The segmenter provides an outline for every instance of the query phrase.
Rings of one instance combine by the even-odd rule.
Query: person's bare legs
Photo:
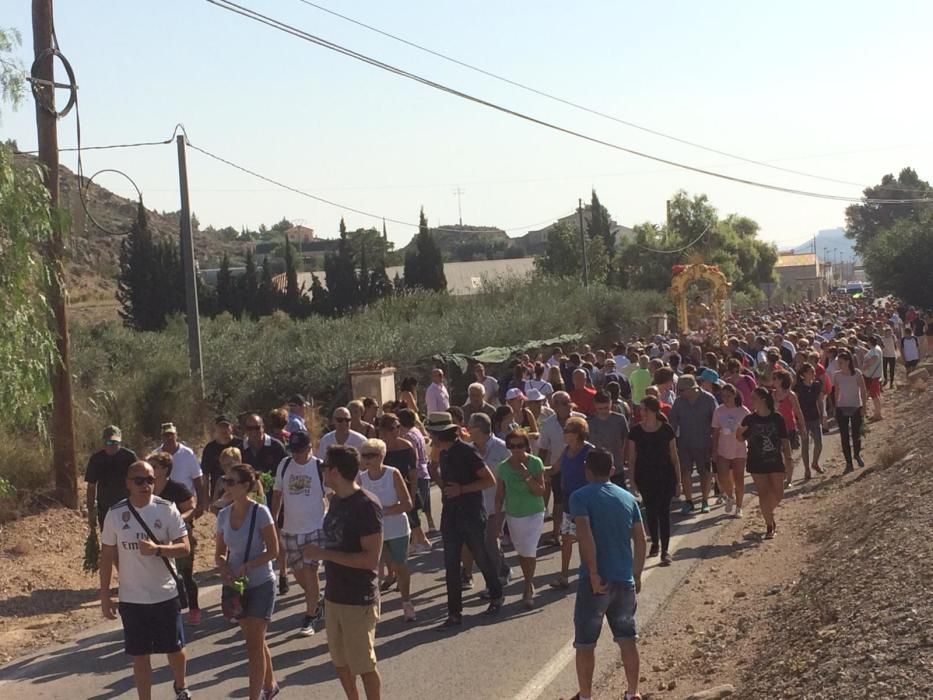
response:
[[[707,464],[706,469],[700,470],[701,496],[701,503],[707,502],[711,487],[712,481],[712,471]]]
[[[266,620],[255,618],[245,618],[238,621],[246,642],[249,682],[249,700],[259,700],[267,676],[265,635],[267,624]]]
[[[560,580],[564,582],[568,582],[570,563],[573,552],[573,546],[576,541],[575,537],[568,535],[563,535],[561,542],[561,567]]]
[[[268,646],[268,642],[264,637],[263,644],[263,652],[265,660],[265,674],[263,680],[263,687],[268,690],[272,690],[275,685],[274,673],[271,656],[271,653]]]
[[[317,572],[317,565],[304,564],[299,570],[292,570],[296,580],[304,591],[306,603],[306,614],[310,616],[314,616],[317,610],[320,590]]]
[[[381,696],[381,678],[377,669],[374,668],[371,672],[365,673],[361,675],[365,693],[368,700],[380,700]]]
[[[734,498],[734,489],[732,472],[730,467],[731,461],[720,455],[717,459],[717,473],[720,490],[723,495],[730,498]]]
[[[681,472],[682,493],[684,502],[692,502],[692,468],[688,469],[682,467]]]
[[[576,649],[576,670],[578,681],[578,689],[581,696],[592,697],[592,684],[595,667],[595,647],[581,649],[581,648]]]
[[[746,459],[736,459],[730,461],[731,467],[731,477],[734,488],[736,507],[742,507],[744,496],[744,488],[745,490],[744,478],[746,463]]]
[[[768,474],[771,487],[771,497],[772,523],[774,523],[774,513],[782,501],[784,493],[784,483],[779,474]]]
[[[410,570],[407,563],[401,564],[397,563],[393,565],[395,573],[397,577],[398,584],[398,588],[402,601],[406,602],[410,600],[410,583],[411,581]]]
[[[519,556],[519,563],[523,574],[524,584],[524,589],[523,598],[527,601],[531,601],[535,593],[533,581],[536,567],[536,557],[523,557]]]
[[[133,656],[133,672],[134,680],[139,700],[151,700],[152,673],[151,660],[150,656],[145,655],[143,656]]]
[[[758,493],[759,507],[761,511],[767,527],[771,528],[774,522],[773,518],[774,508],[772,501],[770,474],[753,474],[752,476]],[[783,473],[778,473],[782,480],[783,487]]]
[[[345,666],[335,666],[335,670],[348,700],[359,700],[359,695],[355,677],[351,673],[349,667]]]
[[[186,653],[185,649],[166,655],[168,664],[172,673],[175,686],[179,690],[186,687]],[[151,665],[150,667],[150,675],[151,673]]]
[[[638,688],[640,668],[640,658],[636,640],[630,639],[628,640],[622,640],[618,642],[627,683],[627,692],[633,694],[638,693]]]

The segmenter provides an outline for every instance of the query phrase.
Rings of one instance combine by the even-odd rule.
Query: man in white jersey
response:
[[[306,557],[302,549],[309,544],[320,545],[325,506],[321,462],[312,455],[311,440],[308,432],[298,431],[290,435],[288,447],[291,456],[282,460],[277,469],[273,488],[272,505],[272,515],[276,520],[284,504],[284,520],[282,531],[287,561],[305,594],[306,610],[300,629],[300,634],[307,636],[315,634],[314,624],[321,620],[322,612],[319,603],[318,561]]]
[[[345,407],[338,407],[334,412],[332,418],[334,430],[326,434],[322,437],[318,446],[317,457],[321,462],[325,461],[327,450],[331,445],[346,445],[359,450],[367,438],[364,435],[350,428],[351,416],[349,409]]]
[[[129,498],[114,505],[105,516],[101,537],[100,573],[100,600],[103,617],[115,621],[118,611],[122,621],[126,654],[133,657],[134,681],[140,700],[151,700],[152,673],[151,654],[166,653],[173,676],[176,700],[190,700],[191,696],[186,687],[186,661],[177,576],[168,561],[189,555],[190,550],[186,526],[174,504],[152,495],[155,482],[153,469],[146,461],[136,461],[128,468],[127,483]],[[118,605],[111,596],[111,582],[114,565],[119,567]]]

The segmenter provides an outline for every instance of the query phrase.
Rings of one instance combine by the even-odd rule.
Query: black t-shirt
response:
[[[464,486],[471,484],[478,480],[477,472],[481,471],[485,466],[483,459],[474,447],[464,442],[458,438],[449,449],[441,451],[439,461],[441,479],[444,484],[455,483]],[[483,511],[483,501],[482,492],[476,491],[453,498],[443,496],[442,501],[444,508],[464,514],[479,516]]]
[[[919,336],[924,335],[925,325],[926,325],[924,321],[921,317],[917,316],[912,323],[913,327],[914,335]]]
[[[255,471],[275,474],[276,469],[280,462],[288,456],[284,446],[281,442],[266,434],[264,442],[260,449],[255,453],[244,445],[241,449],[244,463],[249,464]]]
[[[181,512],[181,505],[194,497],[191,491],[184,485],[178,482],[168,479],[161,493],[157,494],[160,498],[172,502]]]
[[[761,470],[770,470],[779,471],[783,468],[782,441],[789,438],[784,419],[779,413],[775,412],[763,417],[756,413],[752,413],[744,418],[741,424],[747,428],[745,435],[748,448],[747,462],[750,471]]]
[[[820,416],[818,404],[823,387],[821,380],[816,380],[808,387],[805,383],[801,381],[796,384],[794,390],[797,395],[803,416],[806,421],[816,421],[820,420]]]
[[[202,454],[201,464],[203,472],[211,477],[211,482],[224,474],[219,461],[220,454],[226,449],[230,447],[235,447],[243,451],[243,439],[234,436],[229,444],[221,444],[215,440],[208,443],[204,448]]]
[[[91,456],[88,463],[85,476],[86,483],[98,485],[96,495],[98,516],[102,517],[112,506],[128,497],[126,482],[128,467],[137,460],[136,454],[131,450],[121,447],[112,457],[104,450],[100,450]]]
[[[646,431],[639,422],[630,429],[628,438],[635,444],[636,450],[635,472],[636,476],[636,483],[641,490],[642,485],[673,485],[677,482],[670,454],[670,444],[675,438],[675,433],[670,425],[663,422],[655,432]]]
[[[362,538],[382,531],[382,507],[372,495],[360,489],[346,498],[332,497],[329,508],[323,522],[324,548],[349,553],[363,552],[361,542]],[[326,586],[325,600],[344,605],[371,605],[378,601],[377,568],[370,570],[348,567],[329,561],[325,561]]]

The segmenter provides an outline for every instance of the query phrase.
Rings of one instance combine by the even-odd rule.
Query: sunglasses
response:
[[[152,486],[155,482],[155,478],[151,476],[147,476],[145,477],[132,477],[131,479],[133,483],[137,486],[142,486],[147,485]]]
[[[153,460],[150,462],[154,468],[163,469],[167,469],[171,466],[170,465],[157,462]]]
[[[350,418],[344,417],[337,417],[333,419],[335,424],[336,423],[346,423],[350,421]]]
[[[507,449],[512,450],[522,450],[526,447],[524,443],[513,443],[507,445]]]
[[[122,442],[118,440],[106,440],[105,443],[106,446],[119,446],[123,443]]]
[[[222,477],[222,482],[227,486],[233,486],[240,483],[245,483],[234,477]]]
[[[376,458],[381,457],[381,453],[379,452],[362,452],[361,455],[362,458]]]

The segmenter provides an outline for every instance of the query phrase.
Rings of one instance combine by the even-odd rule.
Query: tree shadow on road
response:
[[[99,595],[99,588],[78,590],[66,589],[34,589],[27,595],[17,596],[0,601],[0,618],[29,617],[40,615],[60,613],[78,608],[90,602],[97,600]]]

